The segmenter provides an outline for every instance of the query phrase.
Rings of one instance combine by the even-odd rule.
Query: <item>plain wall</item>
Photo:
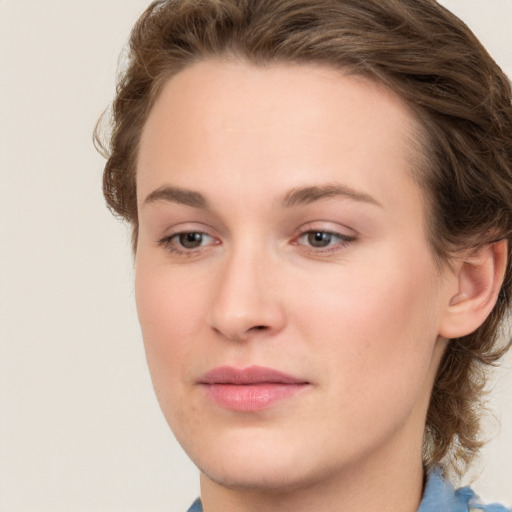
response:
[[[0,0],[0,512],[77,512],[184,511],[198,493],[197,472],[172,437],[154,399],[135,313],[128,230],[107,212],[101,193],[102,158],[94,151],[91,140],[94,123],[113,96],[118,56],[132,25],[148,2],[144,0]],[[503,424],[488,431],[498,437],[490,444],[472,475],[480,475],[474,486],[486,497],[512,504],[512,362],[511,357],[498,374],[492,403]],[[512,76],[512,0],[445,0],[446,4],[466,20],[506,71]]]

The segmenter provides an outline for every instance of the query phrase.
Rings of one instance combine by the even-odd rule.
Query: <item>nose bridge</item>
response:
[[[276,262],[268,252],[261,249],[254,240],[246,240],[243,244],[239,244],[227,252],[217,279],[217,287],[211,307],[210,324],[213,329],[230,339],[241,340],[255,333],[264,330],[268,332],[276,332],[283,326],[284,314],[275,289],[271,286],[272,275],[274,274]]]

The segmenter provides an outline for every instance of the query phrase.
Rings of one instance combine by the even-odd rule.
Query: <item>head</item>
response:
[[[202,63],[225,67],[236,63],[262,70],[289,66],[293,70],[330,70],[398,100],[411,121],[403,138],[410,154],[410,179],[419,192],[425,238],[438,274],[447,273],[461,254],[477,256],[500,241],[512,238],[512,112],[510,83],[467,26],[433,0],[374,0],[254,1],[243,0],[155,1],[140,18],[132,33],[126,68],[122,72],[113,106],[112,133],[106,150],[108,157],[104,177],[104,192],[109,207],[132,225],[134,252],[139,239],[140,204],[137,200],[141,142],[148,119],[171,81]],[[510,344],[500,329],[509,305],[512,282],[512,267],[509,244],[503,283],[494,306],[470,333],[449,338],[438,364],[427,414],[423,442],[423,463],[426,468],[442,463],[464,470],[480,448],[479,423],[487,368],[498,360]]]

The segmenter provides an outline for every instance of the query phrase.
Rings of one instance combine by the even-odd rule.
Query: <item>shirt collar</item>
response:
[[[451,512],[465,512],[472,511],[476,512],[484,510],[482,506],[477,504],[477,498],[473,491],[468,487],[461,488],[456,491],[448,480],[443,478],[442,471],[439,467],[435,467],[430,472],[428,476],[422,501],[417,512],[438,512],[442,511]],[[200,499],[197,499],[187,512],[202,512],[202,507]],[[485,509],[489,512],[506,512],[506,509],[496,505],[492,505]]]

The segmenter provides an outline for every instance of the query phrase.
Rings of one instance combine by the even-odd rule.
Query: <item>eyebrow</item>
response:
[[[161,201],[171,202],[196,208],[205,209],[208,207],[208,203],[205,197],[198,192],[171,186],[163,186],[150,193],[145,199],[143,204],[145,205]]]
[[[325,185],[303,187],[290,190],[282,199],[282,205],[287,208],[311,203],[322,199],[341,196],[359,202],[367,203],[382,207],[382,206],[376,199],[371,196],[341,184],[323,184]],[[150,193],[145,199],[143,204],[145,205],[161,201],[171,202],[197,208],[204,209],[208,208],[208,201],[201,193],[187,189],[170,186],[163,186]]]
[[[359,202],[367,203],[382,207],[382,205],[373,197],[365,193],[356,190],[346,185],[336,184],[328,184],[317,186],[310,186],[301,188],[297,188],[292,190],[286,194],[282,202],[285,207],[290,207],[307,204],[323,199],[341,196]]]

